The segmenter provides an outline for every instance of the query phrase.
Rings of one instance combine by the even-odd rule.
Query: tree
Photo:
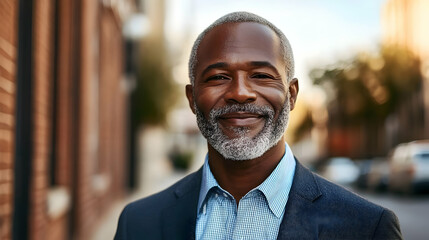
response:
[[[137,85],[135,90],[132,94],[132,109],[137,125],[146,124],[154,125],[165,124],[167,113],[174,105],[176,95],[173,81],[172,80],[169,62],[166,56],[162,42],[147,41],[142,43],[142,48],[139,60],[139,65],[137,71]]]
[[[340,61],[333,65],[325,68],[316,68],[311,71],[310,75],[315,85],[321,85],[331,100],[328,104],[329,118],[329,128],[333,127],[345,129],[350,128],[360,128],[365,129],[364,139],[366,146],[366,150],[370,153],[380,153],[379,149],[383,149],[384,143],[383,139],[385,130],[384,126],[386,119],[397,111],[406,98],[415,93],[421,88],[423,78],[420,69],[420,59],[409,51],[405,49],[390,47],[383,47],[377,54],[371,55],[367,53],[361,53],[356,55],[349,61]]]

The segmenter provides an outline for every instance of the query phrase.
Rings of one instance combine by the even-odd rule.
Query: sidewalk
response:
[[[183,173],[173,172],[161,182],[157,183],[152,180],[153,186],[151,189],[141,189],[132,194],[123,200],[117,203],[105,214],[104,218],[101,222],[94,234],[92,240],[106,240],[113,239],[116,229],[118,221],[119,216],[122,210],[126,204],[152,194],[169,186],[186,175]]]
[[[146,130],[139,138],[141,152],[139,155],[139,189],[121,201],[117,202],[105,215],[94,234],[91,240],[106,240],[113,239],[116,229],[119,216],[126,204],[141,198],[155,193],[168,187],[191,172],[199,168],[203,164],[206,149],[205,146],[198,150],[195,156],[196,161],[192,165],[191,169],[187,172],[179,172],[174,170],[171,166],[167,157],[168,153],[165,147],[166,133],[160,128]]]

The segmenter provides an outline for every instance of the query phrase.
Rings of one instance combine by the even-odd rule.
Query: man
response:
[[[200,34],[194,44],[189,63],[189,72],[191,84],[186,86],[186,94],[192,111],[196,114],[198,126],[208,143],[208,153],[203,167],[164,191],[128,205],[121,214],[115,239],[210,239],[402,239],[398,221],[393,212],[369,202],[340,187],[317,176],[301,165],[294,157],[283,136],[287,126],[289,113],[294,107],[299,88],[297,80],[294,76],[294,66],[291,48],[288,41],[282,32],[265,19],[247,12],[235,12],[220,18]]]

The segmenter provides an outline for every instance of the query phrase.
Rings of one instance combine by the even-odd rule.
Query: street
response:
[[[401,225],[401,229],[404,239],[411,240],[421,240],[429,238],[429,194],[424,195],[402,196],[397,194],[387,193],[372,193],[359,191],[355,191],[360,195],[375,203],[394,211],[399,219]]]

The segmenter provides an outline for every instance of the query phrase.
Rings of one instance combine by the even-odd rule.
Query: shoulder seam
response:
[[[385,210],[386,209],[382,208],[382,211],[377,222],[377,224],[376,224],[374,229],[372,233],[371,239],[374,239],[375,234],[380,224],[382,218],[385,212]]]

